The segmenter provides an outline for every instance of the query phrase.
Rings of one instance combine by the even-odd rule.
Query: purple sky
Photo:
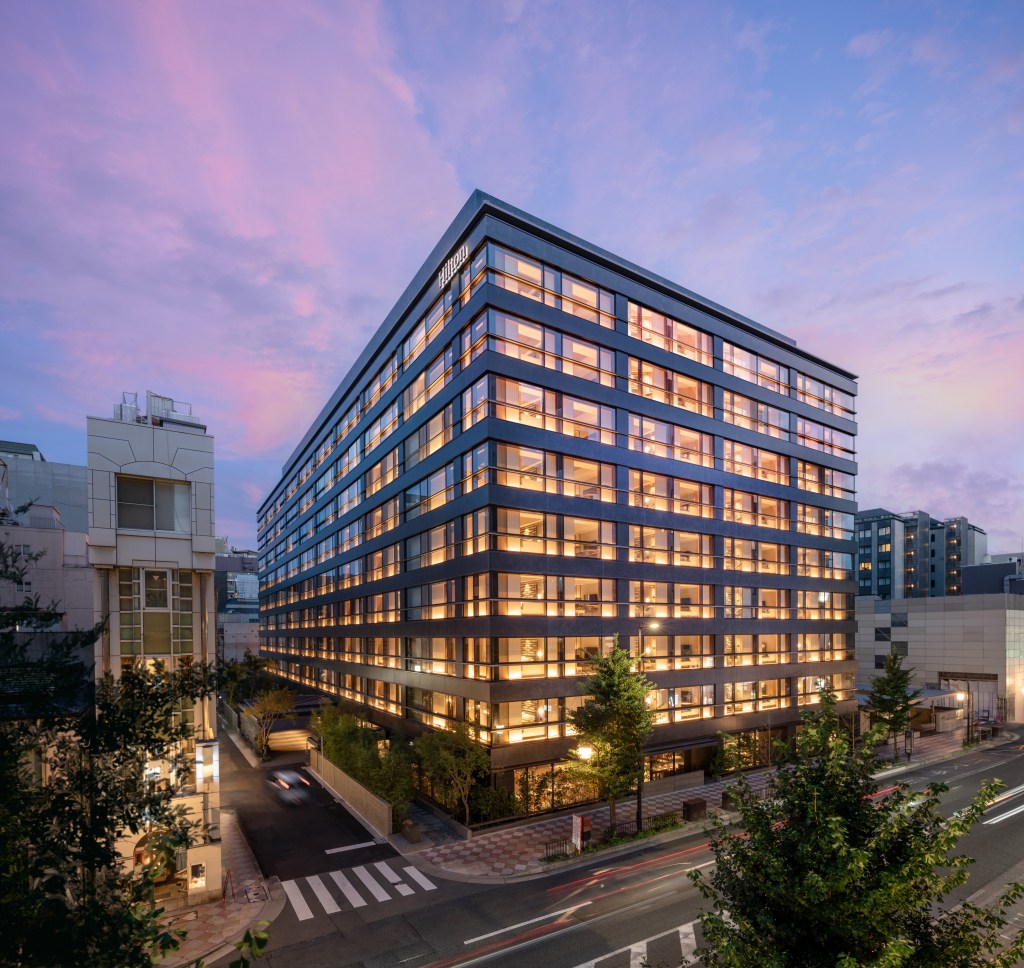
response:
[[[238,3],[9,1],[0,37],[0,313],[4,358],[0,379],[0,437],[37,442],[49,460],[85,463],[85,414],[109,415],[122,390],[152,390],[190,402],[217,439],[217,526],[236,546],[255,546],[255,512],[294,446],[471,191],[478,187],[796,339],[802,347],[860,374],[859,505],[965,515],[989,532],[990,551],[1020,550],[1024,533],[1024,6],[1014,0],[821,3],[579,2]]]

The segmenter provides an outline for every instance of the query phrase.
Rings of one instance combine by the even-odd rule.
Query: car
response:
[[[284,803],[291,805],[297,805],[305,802],[310,798],[311,790],[311,783],[306,777],[296,770],[277,770],[270,773],[266,778],[266,782],[275,796]]]

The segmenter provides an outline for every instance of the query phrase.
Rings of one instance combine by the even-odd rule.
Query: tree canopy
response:
[[[698,953],[705,965],[738,968],[852,968],[858,966],[921,968],[966,968],[983,965],[1014,965],[1024,950],[1019,934],[1002,953],[999,932],[1007,923],[1002,911],[1022,895],[1022,888],[1012,884],[996,907],[984,910],[966,902],[952,911],[943,911],[939,903],[967,879],[971,858],[955,852],[958,842],[994,799],[999,783],[984,784],[969,806],[945,820],[939,813],[940,797],[948,788],[935,784],[922,793],[901,785],[883,794],[872,774],[878,763],[874,750],[881,726],[855,746],[835,710],[835,697],[826,690],[818,713],[805,716],[793,762],[776,771],[763,798],[757,797],[743,780],[734,787],[740,811],[736,831],[717,821],[712,843],[716,863],[709,873],[690,874],[713,909],[700,917],[707,947]]]
[[[911,724],[913,703],[921,694],[920,690],[911,688],[913,669],[902,669],[902,656],[888,655],[885,660],[883,675],[871,677],[872,687],[868,701],[874,721],[884,724],[890,737],[904,730]]]
[[[285,687],[277,687],[260,691],[244,713],[252,717],[255,726],[256,736],[255,746],[258,755],[266,755],[269,750],[269,741],[274,725],[293,710],[297,693]]]
[[[471,819],[469,798],[478,777],[487,773],[490,768],[490,758],[487,752],[476,740],[470,727],[460,722],[451,730],[437,730],[425,733],[416,740],[415,747],[422,771],[429,780],[435,797],[450,809],[459,803],[463,808],[465,825],[469,825]]]
[[[59,617],[59,606],[27,596],[0,610],[0,926],[0,965],[109,968],[151,965],[179,943],[177,935],[161,925],[162,911],[153,905],[153,871],[122,866],[117,840],[124,834],[140,835],[148,829],[170,850],[187,843],[192,825],[171,799],[178,788],[191,779],[187,760],[176,761],[180,741],[191,735],[191,727],[180,718],[181,704],[211,693],[216,685],[213,671],[197,664],[170,671],[162,667],[126,669],[117,680],[107,674],[96,683],[80,657],[93,646],[103,627],[65,634],[48,632]],[[33,557],[0,542],[0,584],[23,584]],[[162,784],[151,780],[150,765],[155,761],[169,762],[172,771]],[[31,635],[47,630],[42,649]]]
[[[619,648],[617,642],[609,653],[596,659],[593,674],[581,682],[581,690],[586,699],[580,707],[569,714],[568,719],[580,738],[593,749],[589,760],[575,754],[576,769],[596,782],[600,796],[608,801],[611,827],[615,826],[615,801],[636,791],[638,828],[642,818],[643,748],[654,731],[654,717],[647,705],[647,695],[653,684],[642,674],[633,670],[634,661],[625,650]]]

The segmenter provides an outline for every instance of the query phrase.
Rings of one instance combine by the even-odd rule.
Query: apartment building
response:
[[[214,596],[214,441],[188,405],[148,392],[143,413],[134,394],[126,394],[123,403],[114,406],[114,418],[87,417],[88,458],[89,560],[94,570],[94,611],[96,621],[107,619],[107,630],[96,644],[96,673],[118,676],[124,667],[158,663],[171,670],[193,662],[214,662],[216,615]],[[219,762],[214,698],[210,697],[180,711],[183,722],[193,725],[192,737],[179,752],[187,764],[183,773],[171,777],[172,763],[150,763],[150,780],[185,785],[178,796],[181,805],[200,825],[192,846],[179,852],[167,876],[175,899],[194,905],[221,896],[222,886],[219,823]],[[146,864],[149,833],[124,839],[119,845],[127,863]]]
[[[961,516],[938,521],[922,510],[896,514],[881,508],[856,512],[858,594],[888,598],[938,597],[963,594],[963,568],[983,563],[987,554],[987,533]]]
[[[336,698],[373,721],[409,734],[466,721],[490,748],[497,784],[512,785],[525,770],[547,770],[576,743],[565,717],[581,702],[579,682],[597,655],[617,644],[640,656],[658,726],[647,751],[650,778],[704,768],[722,730],[790,732],[826,682],[837,690],[843,710],[854,709],[855,376],[799,348],[793,340],[478,191],[463,208],[295,449],[259,512],[261,643],[285,680]]]

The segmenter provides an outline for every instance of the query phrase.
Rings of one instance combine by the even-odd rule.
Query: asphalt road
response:
[[[398,965],[421,968],[487,965],[496,968],[572,968],[595,965],[599,968],[627,968],[640,952],[654,965],[672,965],[695,944],[692,925],[704,905],[685,872],[711,863],[704,837],[694,836],[668,844],[506,885],[474,884],[415,873],[388,846],[378,845],[330,854],[326,851],[372,840],[343,809],[322,799],[293,809],[277,803],[261,786],[261,778],[240,759],[243,776],[237,777],[233,762],[221,782],[225,803],[236,808],[264,871],[292,884],[286,909],[271,927],[272,942],[263,963],[269,968],[380,968]],[[963,852],[977,858],[969,884],[948,901],[953,904],[990,882],[1000,883],[1024,858],[1024,749],[1006,746],[902,774],[899,779],[919,788],[941,781],[951,788],[943,798],[944,813],[965,807],[983,780],[999,776],[1009,789],[962,843]]]

